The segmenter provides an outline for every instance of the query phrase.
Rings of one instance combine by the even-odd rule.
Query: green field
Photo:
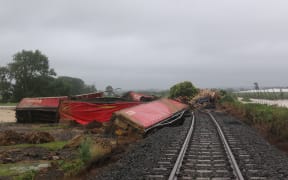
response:
[[[0,103],[0,106],[15,106],[19,103]]]

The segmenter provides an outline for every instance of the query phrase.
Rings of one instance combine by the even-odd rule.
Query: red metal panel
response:
[[[69,98],[66,96],[62,96],[64,97],[52,97],[34,98],[23,98],[17,106],[16,109],[23,108],[44,108],[58,108],[60,100],[64,100]]]
[[[111,117],[114,112],[122,109],[134,106],[140,104],[139,102],[119,102],[111,104],[102,103],[96,104],[84,102],[66,100],[61,102],[59,109],[60,116],[60,120],[74,120],[79,123],[82,124],[87,124],[94,121],[101,122],[105,122],[109,121]]]
[[[145,129],[150,127],[172,116],[177,112],[178,112],[187,108],[189,107],[186,105],[170,99],[159,99],[161,100],[154,101],[149,103],[143,104],[133,107],[121,110],[115,113],[116,115],[125,117],[128,121],[130,121],[135,124],[141,128]]]

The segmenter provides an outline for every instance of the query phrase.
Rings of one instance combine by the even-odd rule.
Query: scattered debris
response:
[[[52,142],[56,140],[54,138],[50,133],[46,132],[30,132],[32,133],[28,133],[24,135],[25,142],[31,144],[38,144]]]
[[[25,142],[24,134],[22,133],[18,133],[15,131],[11,130],[7,130],[5,131],[0,133],[0,145],[2,146],[13,145],[23,143]]]
[[[82,134],[78,135],[77,135],[70,140],[64,147],[65,148],[74,148],[79,147],[81,143],[84,139],[85,136]]]
[[[220,97],[218,92],[213,90],[207,89],[202,89],[198,94],[189,101],[189,104],[194,108],[198,108],[202,107],[209,108],[215,108],[216,103],[219,98]]]
[[[54,141],[54,139],[52,135],[51,135],[47,132],[40,132],[22,133],[17,133],[16,131],[12,130],[7,130],[5,131],[0,133],[0,145],[4,146],[11,145],[27,143],[32,144],[38,144],[50,142]]]

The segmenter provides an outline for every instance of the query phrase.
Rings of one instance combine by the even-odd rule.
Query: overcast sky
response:
[[[5,65],[12,60],[12,55],[23,49],[28,50],[38,49],[49,58],[50,67],[55,69],[58,75],[63,75],[82,78],[87,84],[95,84],[97,89],[104,89],[107,85],[111,85],[115,88],[132,89],[166,89],[180,81],[189,80],[199,87],[229,87],[252,86],[255,81],[264,86],[271,86],[275,85],[288,86],[288,0],[282,0],[125,0],[51,0],[47,1],[33,0],[0,0],[0,66]]]

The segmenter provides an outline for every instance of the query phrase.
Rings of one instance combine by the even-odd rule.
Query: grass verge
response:
[[[43,125],[32,127],[33,130],[42,131],[51,131],[59,129],[68,129],[69,127],[69,125],[63,124],[54,124],[56,125],[52,124],[54,125],[48,124],[47,125],[45,124]]]
[[[15,106],[19,103],[0,103],[0,106]]]
[[[244,104],[236,100],[234,97],[228,95],[222,99],[220,103],[223,107],[230,109],[230,112],[244,117],[246,123],[255,127],[265,134],[266,137],[276,139],[277,141],[288,142],[288,109],[282,107],[272,106],[260,104]]]
[[[14,163],[12,164],[0,164],[0,180],[2,176],[4,180],[6,176],[7,179],[10,179],[7,177],[9,177],[14,180],[29,180],[33,179],[36,174],[37,171],[29,168],[34,167],[35,167],[35,163],[33,164],[32,162],[31,164],[27,163]],[[30,166],[32,167],[29,167]]]
[[[42,147],[52,151],[62,149],[67,143],[67,141],[56,141],[47,143],[39,144],[20,144],[8,146],[5,147],[9,148],[19,148],[34,147]]]
[[[58,161],[58,163],[60,167],[61,171],[62,169],[65,175],[65,177],[71,177],[75,176],[80,172],[85,169],[85,165],[81,159],[76,159],[72,160],[62,160]]]

